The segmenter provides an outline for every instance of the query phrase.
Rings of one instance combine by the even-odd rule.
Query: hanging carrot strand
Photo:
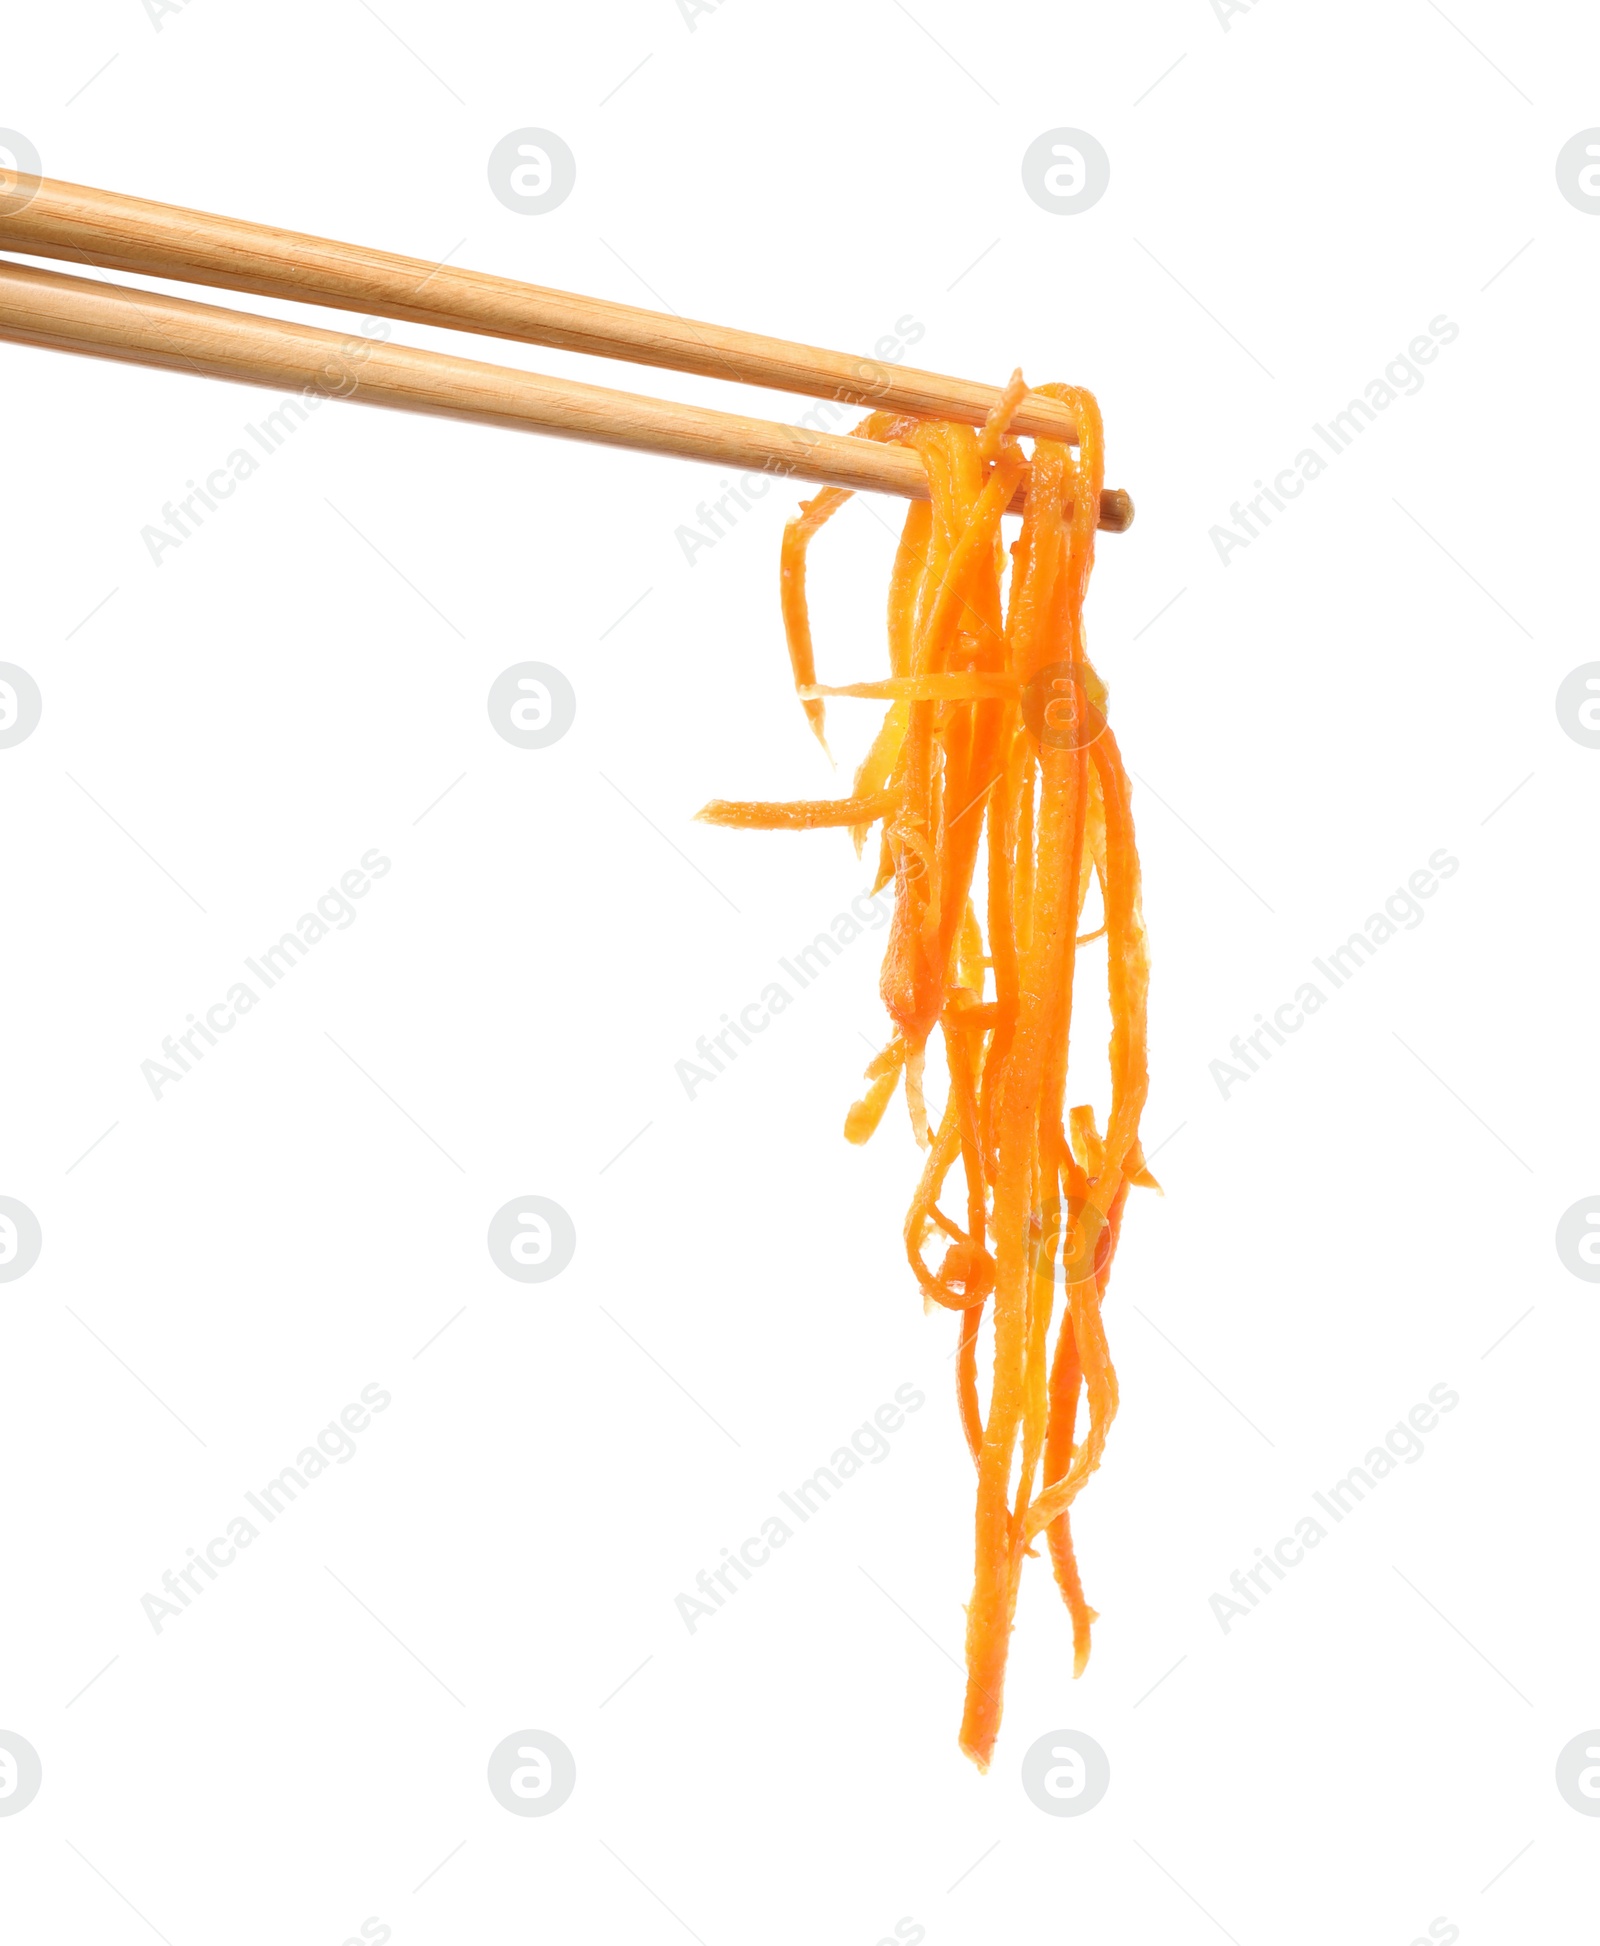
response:
[[[818,683],[804,579],[810,539],[850,496],[831,488],[805,503],[784,534],[783,614],[796,692],[820,741],[825,697],[853,697],[889,705],[848,797],[792,804],[714,802],[699,815],[708,822],[750,829],[850,828],[858,853],[874,826],[881,828],[876,890],[893,882],[896,900],[879,984],[894,1030],[845,1126],[853,1143],[868,1140],[901,1082],[925,1160],[903,1229],[908,1264],[927,1304],[958,1312],[956,1385],[961,1424],[977,1469],[973,1595],[968,1607],[962,1749],[986,1770],[1000,1725],[1005,1669],[1023,1562],[1042,1533],[1071,1622],[1074,1674],[1083,1673],[1096,1614],[1083,1596],[1069,1510],[1101,1460],[1118,1402],[1102,1311],[1130,1185],[1154,1187],[1138,1138],[1146,1095],[1148,962],[1128,777],[1105,717],[1106,688],[1087,656],[1083,615],[1105,467],[1100,413],[1091,393],[1056,385],[1038,389],[1072,409],[1078,445],[1037,440],[1030,459],[1007,428],[1027,389],[1016,373],[982,429],[871,414],[856,436],[913,446],[929,475],[930,499],[909,508],[890,580],[887,676],[830,687]],[[1111,1093],[1103,1128],[1087,1103],[1066,1110],[1078,953],[1105,939]],[[932,1118],[925,1100],[928,1044],[937,1027],[949,1088]],[[1000,521],[1027,469],[1021,535],[1006,556]],[[977,1348],[985,1316],[993,1343],[987,1400],[980,1396]],[[958,1163],[965,1188],[958,1211],[941,1201]]]

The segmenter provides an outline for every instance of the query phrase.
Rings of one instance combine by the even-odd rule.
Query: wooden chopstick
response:
[[[922,460],[911,448],[823,433],[569,381],[24,266],[0,259],[0,339],[331,398],[341,398],[644,451],[661,452],[737,468],[911,498],[929,497]],[[1123,532],[1133,517],[1128,495],[1109,491],[1101,497],[1100,526]]]
[[[998,388],[656,312],[92,188],[40,178],[21,207],[0,215],[0,250],[294,300],[674,369],[853,404],[981,425],[999,398]],[[1011,423],[1018,434],[1076,442],[1073,413],[1058,400],[1031,392],[1019,405]]]

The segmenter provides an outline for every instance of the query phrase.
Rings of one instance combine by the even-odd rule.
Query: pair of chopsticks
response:
[[[664,367],[867,407],[981,425],[1001,394],[993,387],[283,230],[42,178],[12,177],[0,185],[0,250],[87,266],[207,285]],[[922,460],[913,450],[559,379],[11,263],[0,258],[0,339],[282,389],[315,388],[331,396],[911,498],[929,496]],[[1052,398],[1029,392],[1010,421],[1017,433],[1075,443],[1071,410]],[[1122,533],[1133,521],[1132,501],[1124,491],[1103,493],[1098,525]]]

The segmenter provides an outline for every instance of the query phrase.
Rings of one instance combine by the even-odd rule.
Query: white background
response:
[[[2,347],[4,658],[38,680],[43,723],[1,759],[7,1065],[0,1187],[39,1214],[43,1255],[0,1294],[1,1722],[41,1752],[44,1789],[0,1834],[7,1933],[30,1941],[341,1942],[379,1918],[395,1938],[876,1942],[909,1918],[933,1941],[1411,1942],[1444,1918],[1469,1942],[1580,1936],[1600,1831],[1556,1793],[1556,1752],[1600,1721],[1593,1518],[1597,1294],[1555,1256],[1558,1216],[1596,1191],[1593,868],[1599,757],[1562,734],[1555,688],[1594,648],[1593,314],[1600,226],[1557,194],[1556,152],[1599,118],[1596,22],[1577,7],[1259,5],[1222,23],[1207,0],[1126,9],[730,0],[689,27],[674,0],[575,8],[195,1],[154,25],[140,0],[98,0],[10,17],[0,111],[60,176],[863,352],[910,317],[927,367],[1093,387],[1138,525],[1100,547],[1090,637],[1133,772],[1154,964],[1149,1142],[1167,1193],[1131,1204],[1107,1313],[1125,1406],[1075,1520],[1097,1641],[1081,1682],[1045,1562],[1025,1578],[997,1761],[982,1778],[956,1750],[973,1482],[951,1396],[952,1319],[924,1316],[899,1254],[899,1219],[920,1161],[899,1108],[865,1152],[839,1136],[881,1015],[874,943],[860,942],[719,1080],[689,1101],[673,1069],[865,884],[844,835],[747,837],[691,823],[705,798],[838,790],[788,691],[776,607],[782,492],[689,566],[676,538],[717,471],[330,405],[158,569],[140,534],[274,402],[246,389]],[[139,1068],[373,845],[393,871],[195,1072],[154,1100]],[[692,1636],[673,1601],[904,1383],[928,1400],[863,1474]],[[1461,870],[1268,1067],[1224,1100],[1207,1069],[1441,846]],[[1439,315],[1460,337],[1267,533],[1222,565],[1208,532]],[[304,1497],[158,1635],[140,1603],[371,1382],[393,1403]],[[1223,1633],[1209,1602],[1439,1383],[1461,1404],[1255,1611]],[[813,551],[821,662],[833,681],[880,673],[892,503],[855,501]],[[514,750],[488,724],[490,681],[526,658],[557,664],[578,692],[577,727],[547,752]],[[579,1248],[557,1282],[511,1283],[484,1247],[492,1212],[531,1191],[572,1212]],[[527,1727],[571,1746],[578,1789],[556,1816],[511,1818],[485,1787],[490,1748]],[[527,124],[560,131],[579,161],[570,201],[528,218],[490,196],[489,150]],[[1035,135],[1086,127],[1111,155],[1110,192],[1076,217],[1028,201],[1018,163]],[[1050,1819],[1021,1790],[1022,1753],[1058,1728],[1101,1741],[1112,1788],[1091,1815]],[[476,340],[469,354],[793,418],[804,403]],[[838,746],[853,760],[874,713],[836,704]]]

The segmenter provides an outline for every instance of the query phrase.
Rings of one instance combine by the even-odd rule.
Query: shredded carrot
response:
[[[1128,777],[1105,717],[1106,687],[1088,659],[1082,618],[1104,473],[1101,416],[1091,393],[1055,385],[1039,389],[1073,408],[1079,445],[1036,441],[1030,461],[1008,425],[1027,388],[1016,373],[983,429],[871,415],[855,434],[914,447],[928,471],[931,499],[911,505],[893,566],[888,613],[888,676],[831,687],[818,684],[805,587],[808,544],[850,495],[830,488],[804,504],[784,534],[782,608],[795,686],[812,729],[825,748],[824,698],[850,696],[890,706],[847,798],[792,804],[714,802],[699,815],[714,824],[766,829],[850,828],[858,853],[874,825],[881,826],[877,890],[893,882],[895,898],[880,986],[894,1031],[844,1125],[851,1142],[868,1140],[901,1082],[925,1162],[903,1228],[908,1263],[927,1304],[959,1313],[956,1384],[961,1423],[977,1469],[974,1583],[968,1610],[961,1749],[986,1770],[999,1732],[1006,1663],[1023,1561],[1042,1532],[1071,1621],[1074,1674],[1084,1671],[1095,1614],[1084,1598],[1070,1524],[1070,1508],[1101,1459],[1117,1404],[1117,1385],[1101,1314],[1130,1184],[1154,1187],[1138,1137],[1147,1090],[1147,953]],[[1105,938],[1111,1096],[1103,1132],[1090,1105],[1065,1110],[1078,948]],[[942,1109],[931,1120],[925,1097],[926,1053],[936,1029],[949,1082]],[[1000,524],[1027,467],[1021,536],[1007,552]],[[993,1359],[986,1403],[980,1396],[977,1345],[987,1312]],[[959,1215],[940,1202],[958,1161],[965,1184]],[[1081,931],[1092,889],[1102,916]]]
[[[894,791],[881,791],[854,798],[781,803],[711,801],[697,815],[698,821],[737,828],[770,829],[810,829],[856,825],[857,821],[873,823],[895,808],[898,798]]]

